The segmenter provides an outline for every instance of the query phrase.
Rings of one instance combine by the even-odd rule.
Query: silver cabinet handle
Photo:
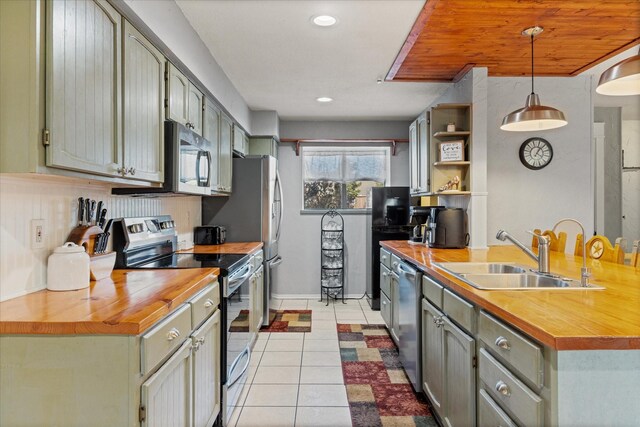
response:
[[[203,345],[205,342],[205,338],[203,337],[199,338],[196,341],[199,345]]]
[[[388,276],[388,273],[384,272],[383,271],[383,276],[386,277]]]
[[[495,345],[505,350],[510,350],[510,344],[508,340],[505,337],[501,336],[500,336],[496,339],[495,344]]]
[[[167,340],[170,341],[171,341],[180,336],[180,333],[178,329],[174,328],[172,328],[167,334]]]
[[[213,306],[214,304],[214,303],[211,299],[207,299],[204,304],[205,309],[206,308],[209,308]]]
[[[127,172],[131,175],[134,176],[136,172],[136,169],[134,167],[130,167]],[[126,175],[126,172],[125,173]]]
[[[510,396],[511,393],[509,387],[506,383],[501,380],[499,380],[496,384],[495,388],[497,392],[505,396]]]
[[[443,316],[437,316],[439,317],[434,317],[433,320],[434,324],[439,328],[439,327],[444,325],[444,323]]]
[[[123,176],[127,175],[128,171],[126,168],[122,167],[118,167],[116,170],[117,173]]]
[[[393,261],[392,266],[394,269],[398,266],[398,262],[394,262]]]

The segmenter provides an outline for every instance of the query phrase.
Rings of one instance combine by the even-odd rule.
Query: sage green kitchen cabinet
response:
[[[249,151],[248,151],[250,155],[269,155],[273,157],[278,158],[278,143],[276,139],[272,137],[251,137],[249,141]]]
[[[417,119],[411,123],[409,130],[409,147],[410,169],[410,191],[412,195],[418,193],[419,185],[419,158],[418,125]]]
[[[410,150],[410,192],[413,194],[420,194],[429,192],[430,185],[429,170],[430,172],[429,157],[429,147],[428,122],[427,113],[425,110],[410,126],[410,136],[409,140]]]
[[[193,376],[193,427],[207,427],[212,425],[221,409],[221,375],[220,370],[221,352],[221,320],[219,309],[199,328],[192,335],[191,342],[193,350],[192,356]]]
[[[164,181],[164,117],[163,104],[165,96],[164,73],[165,59],[161,52],[157,49],[139,32],[138,32],[128,21],[124,20],[123,51],[123,115],[124,119],[123,128],[123,169],[126,177],[160,183]]]
[[[203,119],[204,97],[201,91],[183,74],[171,63],[167,61],[167,104],[166,117],[171,120],[175,121],[182,124],[200,135],[203,135]]]
[[[211,172],[211,187],[212,191],[220,191],[220,148],[221,113],[218,107],[212,102],[210,98],[205,98],[205,105],[203,125],[203,136],[210,142],[212,147]]]
[[[222,192],[232,192],[232,152],[233,148],[232,144],[233,130],[233,123],[231,119],[222,112],[220,123],[220,147],[219,170],[219,190]]]
[[[253,295],[251,299],[253,305],[251,312],[252,319],[251,324],[252,332],[258,333],[261,327],[263,320],[263,316],[265,315],[263,306],[264,298],[264,282],[263,267],[261,266],[257,271],[253,273],[250,279],[251,292]]]
[[[247,139],[246,134],[239,126],[234,126],[233,131],[233,150],[244,155],[248,153],[248,143]]]
[[[443,313],[425,299],[422,299],[422,361],[423,389],[433,406],[433,409],[439,414],[443,412],[444,392],[444,382],[443,369],[444,365],[443,338],[443,334],[442,323]]]
[[[393,271],[390,278],[390,291],[391,295],[389,295],[390,299],[391,307],[391,322],[390,329],[391,335],[397,346],[399,344],[400,330],[400,309],[399,280],[397,274]]]
[[[475,363],[476,343],[474,338],[470,336],[463,330],[455,325],[446,315],[443,319],[443,357],[444,367],[443,372],[445,389],[444,402],[444,421],[447,426],[471,427],[476,425],[476,382]]]
[[[47,1],[46,27],[47,37],[46,122],[48,137],[46,164],[50,166],[102,175],[120,175],[123,169],[120,163],[121,155],[121,93],[121,17],[111,5],[103,0],[84,1]]]

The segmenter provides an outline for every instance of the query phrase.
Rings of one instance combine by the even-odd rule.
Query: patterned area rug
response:
[[[276,311],[271,311],[269,315],[275,318],[268,327],[264,327],[260,330],[263,332],[311,332],[311,316],[312,310],[278,310]]]
[[[353,427],[402,427],[406,426],[437,427],[436,423],[423,396],[415,393],[401,365],[397,348],[383,325],[338,324],[338,332],[343,372],[351,414]]]

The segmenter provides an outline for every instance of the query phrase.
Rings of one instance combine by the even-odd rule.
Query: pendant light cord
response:
[[[532,31],[531,38],[531,80],[532,88],[531,93],[533,96],[534,92],[534,35]]]

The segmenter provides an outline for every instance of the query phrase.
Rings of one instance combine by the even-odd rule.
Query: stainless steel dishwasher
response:
[[[403,261],[397,266],[399,298],[399,353],[401,362],[415,391],[419,393],[422,389],[421,370],[421,312],[420,308],[421,300],[421,280],[422,274],[411,265]]]

